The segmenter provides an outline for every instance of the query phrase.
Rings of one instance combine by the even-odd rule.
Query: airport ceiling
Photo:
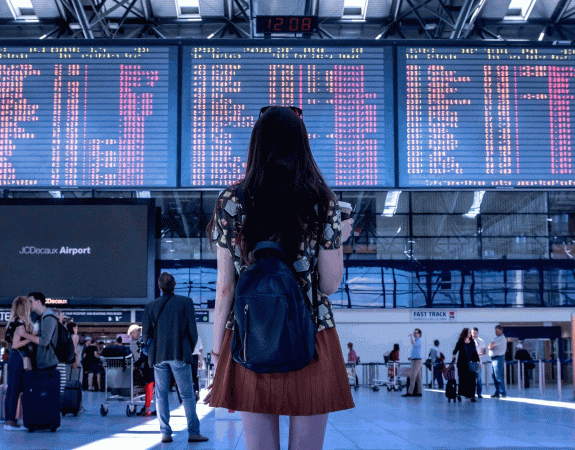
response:
[[[575,0],[0,0],[0,39],[206,39],[263,39],[273,37],[283,38],[396,40],[411,39],[419,40],[436,39],[464,40],[537,41],[571,41],[575,39]],[[318,29],[311,34],[281,34],[267,35],[256,31],[257,16],[309,16],[318,18]]]

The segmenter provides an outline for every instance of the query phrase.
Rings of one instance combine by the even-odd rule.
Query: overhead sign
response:
[[[78,324],[97,323],[119,324],[124,323],[131,323],[131,310],[125,310],[63,310],[64,316],[69,317],[74,322]],[[0,322],[8,322],[10,319],[10,310],[2,310],[0,313]]]
[[[196,310],[195,312],[196,318],[196,322],[199,323],[208,323],[209,321],[209,311],[205,310]],[[137,310],[136,313],[136,323],[141,323],[143,318],[144,311],[142,310]]]
[[[455,310],[411,310],[411,322],[454,322],[456,319],[456,314]]]

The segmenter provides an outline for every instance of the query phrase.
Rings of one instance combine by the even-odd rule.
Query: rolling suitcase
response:
[[[445,394],[448,399],[448,403],[452,400],[456,401],[455,400],[457,396],[457,384],[455,380],[456,379],[451,379],[447,381],[446,389],[445,390]]]
[[[60,409],[62,416],[64,416],[69,413],[77,416],[81,406],[82,398],[82,383],[77,380],[68,380],[65,385],[64,393],[62,397],[60,405]]]
[[[54,432],[60,425],[60,373],[56,370],[49,371],[39,370],[24,371],[23,412],[23,423],[30,433],[38,429],[49,429]]]

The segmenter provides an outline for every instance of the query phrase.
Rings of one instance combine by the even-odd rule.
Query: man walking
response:
[[[496,325],[495,330],[496,337],[488,346],[489,352],[492,362],[492,375],[495,387],[495,392],[492,398],[506,397],[506,392],[504,376],[505,355],[507,347],[507,340],[503,333],[503,327],[500,325]]]
[[[422,397],[422,379],[421,375],[422,363],[422,357],[421,330],[417,328],[409,336],[413,345],[410,359],[411,363],[410,384],[407,393],[402,396],[404,397]]]
[[[156,390],[156,405],[163,443],[172,442],[172,430],[169,424],[170,414],[168,395],[169,397],[171,374],[175,378],[183,404],[188,426],[188,442],[201,442],[209,440],[200,434],[200,425],[196,412],[196,399],[194,393],[192,376],[193,350],[198,339],[193,302],[190,298],[173,294],[176,282],[173,276],[167,272],[162,272],[158,280],[158,286],[161,291],[162,296],[149,303],[145,309],[142,324],[143,342],[147,342],[151,337],[152,341],[148,351],[149,364],[154,367],[154,371]]]
[[[478,328],[474,327],[472,332],[472,336],[475,342],[477,352],[480,360],[479,365],[479,369],[476,373],[476,389],[478,398],[482,398],[482,373],[484,369],[484,363],[485,365],[487,351],[485,343],[483,339],[478,336]]]

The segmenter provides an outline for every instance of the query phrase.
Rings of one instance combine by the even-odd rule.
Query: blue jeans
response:
[[[5,401],[5,417],[6,421],[15,421],[19,395],[23,390],[23,359],[20,353],[16,350],[11,350],[9,354],[8,365],[8,378],[7,382],[8,386]]]
[[[192,373],[191,364],[180,361],[165,361],[154,366],[154,370],[156,394],[156,407],[162,435],[171,436],[172,430],[169,424],[170,415],[170,411],[168,398],[170,390],[170,386],[171,374],[173,374],[179,390],[180,395],[182,399],[188,426],[188,435],[200,434],[200,424],[196,412],[196,399],[193,388]]]
[[[499,395],[506,396],[506,390],[505,386],[504,373],[505,355],[498,356],[492,357],[492,375],[495,387],[495,395]]]
[[[476,388],[477,394],[479,397],[482,393],[482,373],[484,369],[484,368],[483,364],[476,373]]]

